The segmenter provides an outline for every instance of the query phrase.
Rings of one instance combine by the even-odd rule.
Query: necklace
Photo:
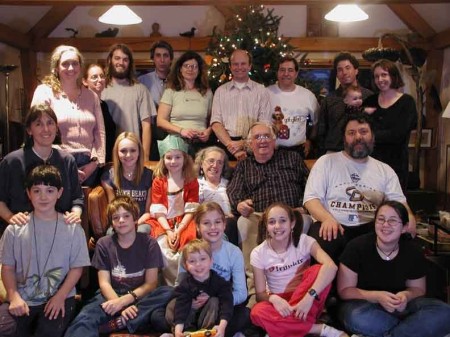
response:
[[[385,260],[389,261],[391,260],[391,256],[394,252],[398,250],[398,245],[396,245],[392,251],[388,253],[384,252],[379,246],[377,241],[376,243],[376,246],[379,252],[380,252],[385,256]]]
[[[36,252],[36,260],[38,276],[38,287],[40,288],[41,281],[44,274],[50,257],[54,246],[56,235],[58,224],[58,213],[57,215],[55,224],[55,228],[52,241],[49,252],[46,258],[43,268],[42,273],[41,273],[39,261],[38,246],[37,244],[36,231],[35,221],[34,212],[32,217],[33,223],[33,231],[35,244]]]
[[[134,176],[134,170],[133,172],[127,173],[124,172],[124,176],[129,180],[132,180]]]
[[[278,258],[281,262],[282,263],[284,264],[287,253],[287,249],[283,252],[282,253],[278,253],[273,247],[269,239],[269,245],[271,249],[275,252],[278,257]]]
[[[32,150],[36,156],[40,158],[42,161],[43,159],[44,164],[48,164],[49,163],[49,159],[50,159],[53,153],[53,148],[51,148],[50,154],[46,157],[48,158],[43,158],[34,148],[33,146],[32,149]]]

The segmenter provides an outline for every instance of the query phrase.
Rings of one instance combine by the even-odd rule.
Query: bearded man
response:
[[[356,114],[347,116],[343,130],[344,150],[339,152],[324,155],[317,160],[310,173],[307,182],[303,201],[305,207],[316,221],[311,227],[308,234],[316,239],[322,248],[337,262],[347,242],[356,237],[374,230],[374,213],[383,200],[393,200],[401,202],[407,207],[409,214],[408,232],[415,236],[416,228],[416,222],[413,214],[408,206],[397,176],[391,167],[371,157],[374,146],[374,138],[370,116],[363,114]]]
[[[111,115],[117,127],[118,134],[124,131],[132,132],[140,136],[144,151],[144,160],[149,160],[151,141],[151,116],[156,114],[156,109],[149,91],[143,84],[139,83],[135,75],[134,62],[132,52],[128,46],[124,44],[115,44],[110,49],[106,63],[106,87],[102,93],[102,98],[107,104]]]

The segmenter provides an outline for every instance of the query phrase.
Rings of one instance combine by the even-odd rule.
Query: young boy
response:
[[[363,107],[363,100],[361,88],[357,85],[351,85],[343,90],[343,94],[345,106],[345,113],[357,113],[364,112],[370,114],[374,112],[376,108],[367,107]]]
[[[147,323],[151,321],[151,316],[154,311],[166,305],[171,295],[171,287],[157,287],[157,281],[158,269],[163,267],[161,252],[158,243],[152,238],[146,234],[136,232],[137,222],[139,218],[139,208],[136,202],[128,196],[118,196],[107,206],[107,220],[116,232],[112,235],[104,236],[98,241],[92,261],[92,265],[97,269],[100,289],[101,293],[94,297],[82,310],[67,330],[65,337],[77,336],[90,337],[125,329],[132,333],[141,328],[147,328]]]
[[[233,296],[230,282],[226,281],[211,269],[213,261],[212,258],[212,252],[209,243],[203,240],[196,239],[189,242],[182,250],[182,263],[188,274],[175,289],[172,301],[168,305],[166,311],[166,319],[174,328],[175,337],[183,337],[183,331],[194,331],[200,329],[209,329],[214,327],[216,330],[216,337],[224,337],[226,327],[233,314]],[[200,293],[206,294],[209,298],[205,304],[196,310],[191,309],[193,300],[197,298]],[[171,334],[166,334],[163,336],[174,336]]]
[[[85,235],[81,226],[74,224],[65,224],[64,214],[55,211],[56,203],[63,191],[60,173],[54,166],[46,165],[41,165],[32,170],[26,181],[26,190],[34,210],[29,216],[29,222],[23,226],[13,225],[8,226],[2,238],[3,244],[1,257],[3,282],[7,292],[9,303],[5,303],[0,306],[0,336],[50,336],[55,337],[62,336],[75,313],[75,286],[81,276],[83,267],[90,265]]]

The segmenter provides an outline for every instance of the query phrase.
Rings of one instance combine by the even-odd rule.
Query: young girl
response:
[[[144,223],[150,218],[151,187],[153,175],[152,171],[144,166],[143,148],[139,139],[133,132],[123,132],[117,138],[113,150],[113,167],[102,175],[101,181],[102,185],[106,192],[109,204],[117,195],[129,195],[138,203],[139,207],[138,232],[150,233],[150,226]]]
[[[402,203],[395,201],[385,201],[378,208],[375,215],[375,232],[361,236],[349,242],[341,257],[337,283],[339,295],[344,301],[339,309],[339,317],[346,329],[354,333],[366,336],[419,336],[423,337],[446,336],[450,333],[450,306],[436,299],[422,297],[426,294],[426,280],[427,262],[422,253],[412,241],[403,239],[402,234],[406,232],[408,225],[408,211]]]
[[[152,200],[150,209],[151,217],[147,222],[151,227],[151,235],[159,241],[166,267],[163,270],[163,277],[168,285],[173,285],[177,274],[178,264],[180,254],[178,253],[186,243],[196,237],[195,226],[193,219],[193,213],[198,206],[199,194],[199,187],[194,168],[192,159],[188,154],[188,146],[181,138],[173,135],[169,135],[162,141],[158,141],[159,154],[161,158],[155,170],[155,178],[152,185]]]
[[[221,207],[215,202],[205,202],[199,206],[194,214],[194,219],[197,226],[197,231],[198,237],[206,241],[210,244],[214,263],[212,269],[227,281],[232,281],[232,288],[234,308],[234,313],[232,318],[228,323],[225,333],[225,337],[240,336],[238,332],[243,331],[249,324],[249,310],[244,303],[247,298],[247,289],[246,285],[243,254],[240,249],[230,242],[223,240],[226,223],[225,214]],[[193,303],[193,307],[200,306],[208,300],[208,296],[201,293]],[[186,271],[180,263],[180,267],[177,282],[178,284],[186,275]]]
[[[316,319],[322,310],[333,279],[337,271],[337,267],[328,255],[324,252],[313,238],[301,233],[302,222],[300,214],[296,214],[290,207],[282,203],[274,203],[267,208],[263,215],[259,230],[260,241],[265,240],[251,252],[251,264],[253,268],[257,304],[251,309],[251,319],[253,323],[265,329],[270,336],[284,337],[301,336],[312,334],[328,337],[348,337],[348,335],[325,324],[316,324]],[[310,267],[311,255],[319,264]]]

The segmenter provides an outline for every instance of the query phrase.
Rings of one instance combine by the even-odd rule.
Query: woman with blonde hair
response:
[[[50,65],[51,73],[43,79],[42,84],[36,88],[32,101],[32,105],[39,104],[47,104],[54,110],[58,119],[61,136],[61,149],[65,150],[74,156],[78,166],[78,174],[80,182],[86,186],[95,186],[98,167],[105,164],[105,134],[103,117],[98,96],[91,90],[83,86],[81,82],[83,62],[83,55],[73,46],[59,45],[52,53]]]
[[[131,132],[123,132],[116,139],[113,150],[113,166],[102,175],[101,179],[101,183],[106,193],[109,204],[119,195],[128,195],[137,202],[139,206],[138,231],[149,233],[151,228],[144,222],[150,218],[151,189],[153,177],[152,170],[144,166],[144,159],[143,148],[138,136]]]

